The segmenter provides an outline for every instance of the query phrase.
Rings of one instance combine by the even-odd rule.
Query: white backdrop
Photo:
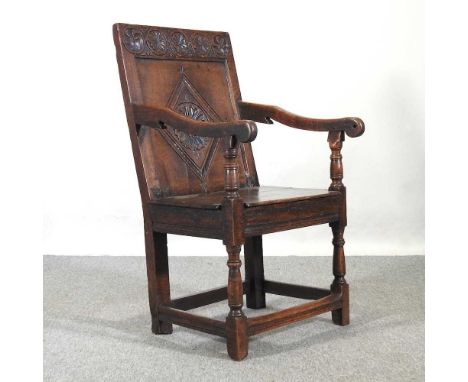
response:
[[[144,249],[140,200],[123,105],[111,29],[113,22],[122,22],[212,30],[224,30],[230,32],[243,98],[247,101],[275,104],[305,116],[324,117],[359,116],[366,122],[366,132],[362,137],[346,140],[343,151],[345,170],[344,182],[348,190],[348,227],[345,233],[347,255],[401,255],[424,254],[424,18],[423,0],[389,0],[306,2],[260,2],[183,1],[174,2],[138,1],[113,1],[105,5],[95,1],[61,2],[42,24],[41,36],[49,36],[50,62],[40,63],[45,86],[41,100],[55,117],[49,120],[45,151],[44,200],[44,253],[62,255],[144,255]],[[253,144],[260,181],[264,185],[280,185],[328,188],[329,152],[325,133],[308,133],[278,125],[259,125],[259,135]],[[326,225],[269,235],[264,238],[265,255],[331,255],[331,231]],[[171,255],[226,255],[219,241],[176,236],[169,236]],[[283,147],[281,158],[274,153],[279,147]]]

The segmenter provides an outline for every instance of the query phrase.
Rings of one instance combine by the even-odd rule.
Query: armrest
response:
[[[140,105],[132,104],[132,108],[136,124],[165,129],[167,125],[189,134],[205,137],[220,138],[225,137],[234,136],[241,142],[251,142],[256,138],[257,132],[257,128],[255,122],[246,120],[238,120],[226,122],[215,122],[197,121],[179,114],[167,108],[152,107]]]
[[[365,129],[364,122],[359,118],[352,117],[336,119],[316,119],[308,118],[296,115],[276,106],[266,105],[244,102],[238,102],[241,118],[246,118],[257,122],[271,124],[273,120],[285,125],[295,128],[312,131],[344,131],[350,137],[357,137],[363,134]]]

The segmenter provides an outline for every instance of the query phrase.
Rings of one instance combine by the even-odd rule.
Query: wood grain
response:
[[[244,102],[238,102],[241,118],[250,119],[259,122],[268,124],[272,124],[274,120],[284,125],[299,129],[311,131],[325,131],[323,132],[344,131],[349,137],[356,137],[362,135],[365,129],[364,123],[360,118],[354,117],[350,117],[335,119],[320,119],[303,117],[292,113],[276,106]]]

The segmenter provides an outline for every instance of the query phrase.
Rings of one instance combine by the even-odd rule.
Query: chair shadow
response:
[[[382,332],[382,320],[385,320],[385,328],[390,329],[408,324],[408,316],[402,318],[390,311],[385,305],[375,306],[369,310],[363,306],[366,302],[364,296],[367,284],[379,285],[374,273],[363,275],[354,281],[361,287],[356,288],[356,292],[361,294],[361,303],[355,304],[361,308],[353,311],[353,303],[351,307],[351,312],[359,312],[351,315],[351,325],[344,327],[337,326],[332,323],[330,314],[315,317],[279,328],[267,333],[260,334],[249,339],[250,356],[246,359],[253,360],[329,343],[341,339],[348,339],[356,337],[365,333]],[[65,314],[61,311],[44,318],[44,328],[57,328],[68,331],[121,341],[137,345],[148,346],[190,355],[194,355],[193,342],[180,340],[185,336],[196,336],[199,341],[196,345],[196,354],[213,359],[228,359],[225,342],[223,338],[174,325],[174,333],[170,335],[161,335],[155,336],[150,329],[150,316],[149,312],[134,315],[124,319],[111,320],[90,315],[75,314],[71,311]],[[314,330],[302,330],[301,336],[298,340],[280,344],[276,343],[277,337],[270,334],[283,334],[291,330],[304,328],[308,325],[314,325],[314,321],[317,326]],[[132,294],[126,298],[134,304],[141,299],[140,290],[145,289],[145,279],[134,279],[134,285],[138,286]],[[178,295],[183,295],[191,291],[187,288],[178,285],[177,289]],[[212,315],[212,318],[224,321],[226,313]],[[112,302],[122,304],[121,295],[116,295]],[[268,310],[275,308],[274,298],[271,303],[267,305]],[[416,320],[424,320],[424,316],[416,316]],[[114,278],[116,285],[118,278]]]
[[[72,316],[65,319],[54,319],[51,326],[57,328],[82,334],[86,333],[95,336],[140,345],[155,347],[189,355],[194,355],[193,346],[186,345],[186,341],[181,341],[179,334],[196,336],[207,340],[197,343],[197,353],[212,359],[227,359],[227,354],[225,342],[223,338],[197,331],[174,325],[174,333],[170,335],[154,335],[150,329],[150,313],[130,317],[124,320],[111,320],[86,316]],[[315,317],[273,330],[273,333],[279,334],[309,325],[314,325],[314,321],[322,323],[329,323],[329,329],[314,333],[303,331],[310,334],[302,336],[300,340],[286,343],[277,344],[268,339],[271,332],[259,334],[250,338],[249,343],[250,354],[248,359],[258,359],[332,342],[338,339],[352,338],[360,335],[365,330],[366,334],[373,331],[381,332],[382,324],[378,322],[385,317],[386,321],[385,328],[393,328],[408,324],[407,319],[399,319],[388,323],[389,315],[382,314],[374,316],[371,321],[367,315],[366,320],[351,316],[352,322],[350,326],[342,327],[334,325],[330,317]],[[214,315],[213,318],[224,321],[226,315]]]

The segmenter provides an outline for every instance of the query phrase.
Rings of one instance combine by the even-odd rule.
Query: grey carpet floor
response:
[[[248,358],[241,362],[231,361],[227,355],[224,341],[217,337],[176,326],[172,335],[156,336],[151,333],[147,297],[145,263],[142,257],[74,257],[44,256],[44,381],[354,381],[424,381],[424,257],[347,257],[348,279],[351,286],[351,324],[346,327],[333,326],[330,313],[251,338]],[[224,285],[227,278],[227,269],[224,257],[170,257],[171,284],[173,297]],[[265,257],[265,277],[274,280],[328,287],[331,280],[331,257]],[[304,301],[279,296],[267,295],[267,312],[285,308]],[[223,320],[227,311],[227,303],[221,302],[193,311]],[[247,315],[255,315],[263,312],[246,309]]]

